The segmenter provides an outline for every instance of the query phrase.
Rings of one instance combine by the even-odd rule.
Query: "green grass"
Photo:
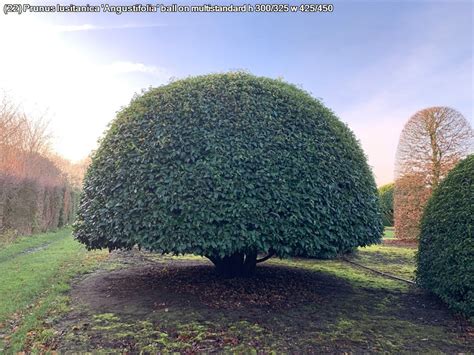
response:
[[[11,244],[0,249],[0,264],[7,260],[16,256],[19,254],[26,253],[30,250],[41,247],[54,242],[65,237],[65,235],[70,235],[70,231],[64,230],[59,232],[39,234],[25,237],[21,237],[17,239]]]
[[[400,277],[411,281],[414,279],[416,266],[415,257],[416,249],[381,245],[376,245],[359,249],[352,260],[358,263],[385,273]]]
[[[296,284],[311,288],[314,298],[273,309],[258,305],[270,291],[263,278],[256,289],[247,289],[247,283],[240,280],[240,286],[231,287],[228,280],[216,281],[210,287],[222,284],[244,297],[238,298],[239,304],[209,305],[199,300],[192,290],[202,288],[201,270],[196,270],[197,280],[182,280],[182,286],[169,304],[166,297],[170,291],[166,287],[162,289],[164,282],[174,282],[166,276],[178,265],[193,268],[205,259],[193,255],[175,256],[146,253],[138,254],[135,262],[119,253],[107,258],[108,252],[88,252],[72,238],[70,229],[57,232],[21,238],[0,251],[0,353],[14,353],[18,352],[47,353],[52,350],[77,352],[108,353],[206,352],[261,353],[309,352],[430,353],[470,353],[468,344],[457,331],[452,318],[443,309],[423,297],[422,306],[417,302],[424,295],[416,287],[378,275],[340,260],[286,259],[272,259],[268,262],[276,275],[284,275],[287,266],[306,276]],[[94,270],[99,266],[101,271],[90,277],[99,277],[107,283],[107,273],[116,273],[115,282],[127,284],[127,279],[122,279],[128,268],[153,267],[154,286],[143,283],[139,293],[153,295],[155,300],[165,296],[166,308],[141,302],[133,297],[119,309],[108,309],[103,304],[96,310],[72,304],[68,294],[72,281],[77,275]],[[394,275],[409,279],[413,278],[415,249],[408,247],[376,245],[359,249],[350,258],[360,264]],[[289,291],[291,301],[295,295],[289,278],[278,279],[285,286],[270,295],[277,299]],[[144,306],[149,312],[136,314],[128,312],[136,307],[140,312]],[[206,297],[213,297],[211,291],[203,287]]]
[[[347,281],[356,287],[372,288],[379,289],[403,290],[407,289],[407,285],[399,281],[391,279],[381,276],[375,275],[365,270],[356,268],[353,266],[343,261],[333,260],[319,260],[291,259],[283,260],[275,259],[270,262],[274,264],[282,265],[314,271],[326,273],[337,277]]]
[[[87,253],[84,247],[72,238],[70,229],[64,229],[57,232],[21,238],[14,243],[0,252],[0,273],[1,277],[0,290],[0,328],[7,328],[6,321],[14,325],[15,331],[6,336],[12,352],[21,350],[26,334],[37,325],[38,319],[45,315],[52,309],[57,311],[65,308],[66,300],[63,295],[69,288],[68,282],[77,274],[91,269],[104,253]],[[3,345],[0,341],[0,353]]]
[[[395,234],[394,227],[385,227],[384,232],[384,236],[382,236],[386,239],[393,239],[395,238]]]
[[[132,305],[124,305],[120,310],[103,308],[92,310],[86,315],[74,319],[74,325],[62,336],[63,348],[76,352],[94,352],[115,353],[119,352],[146,353],[202,352],[237,353],[414,353],[469,353],[470,346],[455,329],[453,321],[440,305],[432,304],[417,287],[378,275],[340,260],[319,260],[296,258],[287,260],[273,259],[268,262],[277,275],[288,267],[301,270],[304,275],[321,275],[301,280],[318,295],[315,299],[276,309],[254,306],[257,298],[248,298],[244,306],[203,306],[189,290],[200,287],[200,278],[193,282],[191,277],[182,284],[176,299],[164,309],[160,308],[146,314],[137,316],[125,310],[141,304],[135,298]],[[352,256],[353,260],[375,269],[408,278],[413,277],[415,249],[407,247],[377,245],[360,249]],[[159,285],[171,281],[165,276],[174,267],[159,266],[165,269],[155,268],[153,275],[155,286],[140,288],[142,294],[150,292],[160,300]],[[200,258],[188,255],[175,257],[146,254],[148,259],[161,263],[182,263],[182,268],[199,262]],[[258,290],[246,287],[253,283],[242,282],[237,286],[231,284],[237,281],[227,280],[220,281],[238,293],[259,295],[270,291],[263,278]],[[284,288],[267,296],[284,298]],[[282,277],[282,284],[288,282],[287,291],[291,293],[292,282]],[[221,282],[215,281],[208,287],[212,288]],[[117,274],[114,282],[121,282]],[[204,286],[199,292],[208,292]],[[115,301],[124,299],[122,294]],[[121,262],[119,257],[112,262]],[[179,301],[180,296],[186,299]]]

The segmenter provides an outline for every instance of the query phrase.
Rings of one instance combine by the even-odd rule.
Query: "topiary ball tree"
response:
[[[455,310],[462,312],[474,320],[474,155],[470,155],[456,166],[439,185],[428,202],[422,219],[419,249],[417,256],[417,281],[420,286],[433,292]]]
[[[89,248],[131,248],[136,245],[150,251],[179,254],[190,253],[206,256],[216,265],[218,272],[229,277],[252,274],[257,263],[272,255],[281,257],[300,256],[327,258],[352,249],[378,242],[383,231],[376,186],[362,150],[351,131],[327,108],[304,91],[281,81],[233,72],[189,78],[153,89],[136,98],[117,115],[95,153],[85,179],[83,195],[75,227],[75,236]],[[269,254],[260,260],[256,256]]]

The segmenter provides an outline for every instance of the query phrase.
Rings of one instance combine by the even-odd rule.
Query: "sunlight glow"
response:
[[[37,21],[30,17],[20,16],[16,18],[6,15],[0,24],[0,33],[3,39],[3,46],[9,54],[0,56],[0,75],[2,79],[1,88],[6,90],[14,101],[20,103],[27,112],[36,116],[47,110],[55,138],[53,147],[68,159],[78,160],[88,155],[108,124],[114,117],[116,111],[129,102],[135,92],[139,92],[143,88],[137,85],[137,81],[123,76],[138,73],[152,75],[160,84],[167,81],[166,72],[162,69],[140,63],[121,61],[105,64],[101,64],[97,53],[91,53],[69,45],[65,37],[64,28]]]

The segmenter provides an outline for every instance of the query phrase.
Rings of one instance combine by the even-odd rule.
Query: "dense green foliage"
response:
[[[84,191],[74,235],[90,248],[129,248],[135,245],[158,252],[191,253],[217,258],[239,254],[253,254],[272,251],[280,257],[300,255],[319,257],[331,257],[342,251],[377,242],[383,232],[375,183],[363,152],[351,131],[328,109],[305,92],[284,82],[240,73],[226,73],[191,78],[147,91],[119,113],[97,150],[85,179]]]
[[[384,226],[393,226],[394,221],[393,202],[394,183],[390,183],[380,187],[378,190],[379,194],[380,204],[382,214],[382,218]]]
[[[474,317],[474,162],[474,155],[470,155],[456,166],[440,184],[433,194],[428,203],[422,220],[418,262],[417,278],[420,285],[436,294],[454,309],[463,312],[470,317]]]

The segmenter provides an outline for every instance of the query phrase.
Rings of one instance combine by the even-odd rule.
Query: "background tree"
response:
[[[380,202],[382,215],[384,226],[393,226],[394,221],[393,218],[393,201],[394,183],[390,183],[382,186],[378,189]]]
[[[409,119],[401,133],[396,156],[394,202],[394,211],[395,233],[398,238],[405,239],[418,239],[420,221],[424,206],[432,192],[451,169],[464,157],[471,151],[473,134],[468,121],[457,111],[448,107],[431,107],[418,112]]]
[[[331,257],[358,246],[371,244],[381,240],[382,226],[376,186],[363,152],[351,131],[328,109],[305,92],[281,81],[257,77],[243,73],[229,73],[185,79],[146,92],[118,114],[95,154],[85,179],[84,192],[75,228],[75,236],[90,248],[131,248],[135,245],[161,253],[192,253],[208,257],[222,274],[229,276],[251,274],[257,263],[274,254],[281,257],[292,256]],[[268,255],[257,260],[257,254]]]
[[[54,154],[50,148],[51,135],[44,115],[34,118],[28,117],[5,93],[0,102],[0,236],[6,232],[26,234],[54,229],[71,222],[74,216],[79,193],[80,181],[77,175],[73,176],[73,164],[59,158],[53,159]]]

